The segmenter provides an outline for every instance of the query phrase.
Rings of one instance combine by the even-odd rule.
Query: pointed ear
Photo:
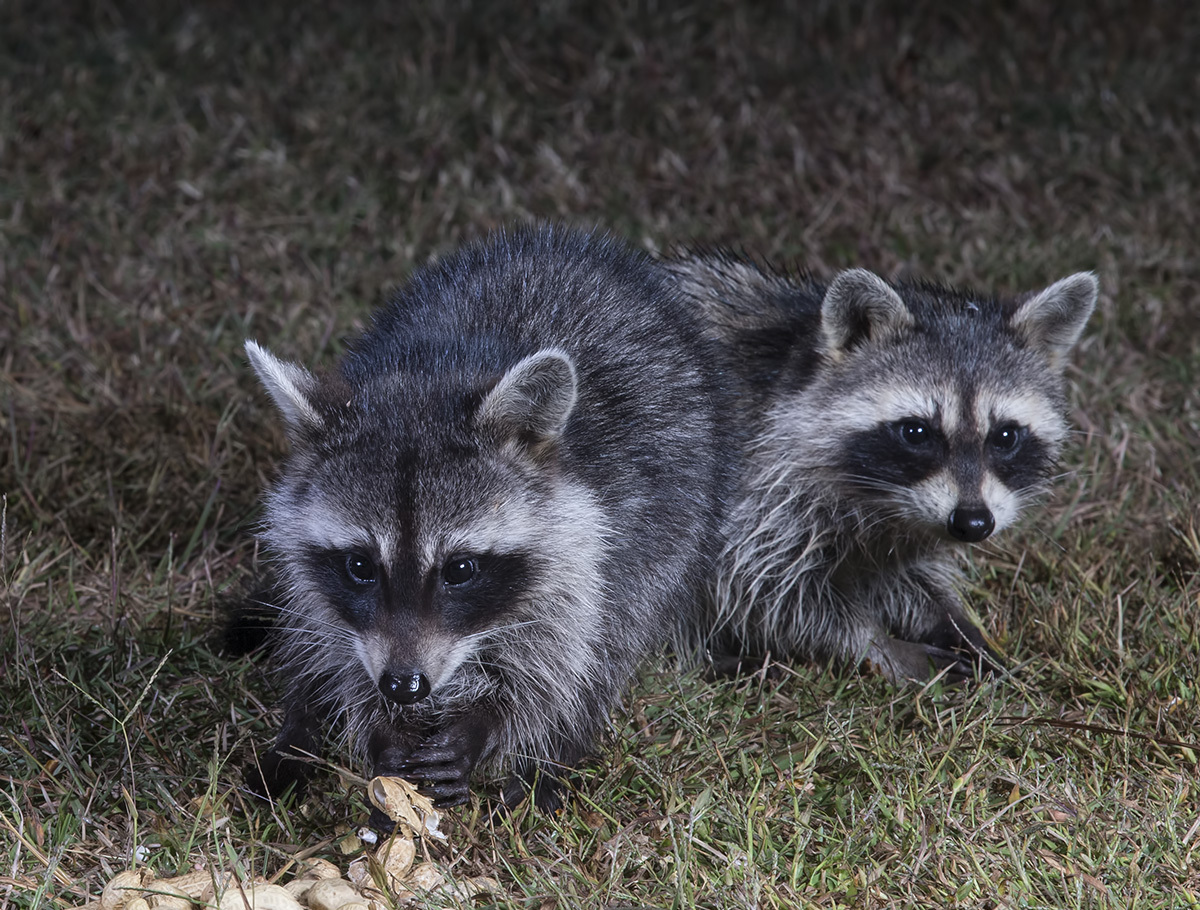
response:
[[[839,273],[829,285],[821,306],[821,328],[826,355],[838,359],[855,346],[868,341],[877,342],[900,336],[914,325],[912,315],[897,292],[880,277],[865,269],[850,269]]]
[[[557,349],[545,349],[525,358],[510,368],[484,399],[477,416],[478,425],[494,433],[502,440],[516,440],[532,446],[553,442],[562,435],[577,398],[577,380],[575,368],[569,354]]]
[[[1060,371],[1065,368],[1071,349],[1079,338],[1096,304],[1099,290],[1097,277],[1091,272],[1081,272],[1058,281],[1031,297],[1019,306],[1011,319],[1011,325],[1036,350],[1041,351],[1052,367]]]
[[[322,423],[320,416],[312,403],[312,397],[317,385],[317,379],[301,366],[280,360],[251,339],[245,342],[245,351],[261,383],[283,416],[290,431],[305,428],[319,428]]]

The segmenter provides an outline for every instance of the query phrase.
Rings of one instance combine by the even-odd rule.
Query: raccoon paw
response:
[[[978,678],[980,670],[976,653],[947,649],[923,642],[910,642],[892,638],[886,638],[872,643],[863,661],[863,666],[880,674],[896,685],[908,682],[926,683],[933,675],[944,674],[943,680],[950,685],[963,684]]]
[[[423,742],[404,760],[397,764],[396,772],[402,776],[422,782],[421,791],[433,798],[435,805],[441,808],[462,804],[468,800],[470,776],[482,753],[488,738],[487,725],[467,718],[434,733]]]
[[[997,675],[1006,671],[1000,655],[989,645],[980,629],[963,614],[957,611],[947,613],[939,623],[919,638],[921,642],[934,648],[957,654],[973,668],[973,675]]]
[[[248,790],[254,795],[265,800],[277,800],[290,792],[296,798],[301,797],[305,791],[311,772],[307,763],[302,757],[292,753],[278,751],[272,748],[264,752],[256,761],[244,768],[243,779]]]
[[[506,783],[502,792],[502,811],[513,810],[528,798],[539,811],[552,814],[564,808],[565,803],[564,790],[566,783],[561,775],[546,765],[538,764],[519,769]]]

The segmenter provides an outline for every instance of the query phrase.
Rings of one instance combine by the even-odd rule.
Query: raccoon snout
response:
[[[431,688],[427,675],[419,672],[403,672],[398,675],[385,671],[379,678],[379,689],[390,700],[399,705],[411,705],[424,699],[430,694]]]
[[[995,527],[995,520],[993,514],[986,507],[970,508],[959,507],[953,510],[948,521],[948,530],[951,536],[958,540],[965,542],[978,542],[983,540],[991,534]]]

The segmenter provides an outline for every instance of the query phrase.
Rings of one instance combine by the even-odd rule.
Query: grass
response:
[[[0,663],[0,909],[82,905],[113,872],[147,862],[165,876],[201,864],[274,875],[300,850],[340,860],[338,836],[366,817],[362,793],[330,774],[301,807],[249,805],[238,788],[240,765],[273,734],[273,690],[255,665],[213,655],[214,597],[244,580],[258,557],[252,535],[257,497],[283,449],[281,432],[239,353],[248,335],[308,364],[327,363],[389,287],[428,257],[509,221],[538,216],[601,224],[653,249],[691,242],[730,245],[825,272],[852,264],[1017,292],[1088,267],[1101,274],[1102,300],[1072,367],[1074,439],[1055,498],[1020,530],[975,555],[970,600],[1022,676],[971,691],[905,690],[804,665],[776,680],[717,685],[658,666],[646,670],[564,814],[489,821],[487,793],[453,816],[437,859],[454,875],[492,874],[505,886],[493,907],[1186,907],[1200,905],[1200,694],[1196,672],[1200,643],[1200,335],[1194,50],[1200,15],[1183,4],[895,3],[539,4],[533,13],[496,3],[344,4],[331,13],[289,4],[10,3],[0,5],[0,492],[4,494]]]

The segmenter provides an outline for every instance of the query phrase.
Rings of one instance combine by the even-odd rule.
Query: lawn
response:
[[[602,226],[656,252],[687,244],[724,245],[825,276],[850,265],[1004,292],[1031,290],[1082,269],[1101,276],[1101,301],[1070,367],[1072,437],[1053,496],[1013,531],[973,552],[966,596],[1018,676],[968,689],[894,688],[878,679],[796,663],[769,677],[711,683],[664,660],[646,668],[562,814],[492,816],[493,784],[442,822],[450,840],[427,849],[450,876],[491,875],[502,888],[468,905],[521,908],[848,907],[1200,907],[1200,172],[1200,8],[1183,3],[881,2],[637,4],[343,3],[333,12],[301,4],[6,1],[0,6],[0,684],[0,909],[82,906],[119,870],[150,865],[163,877],[203,867],[286,878],[297,854],[349,864],[368,808],[345,754],[300,805],[256,805],[240,790],[241,768],[277,729],[276,688],[258,663],[217,653],[218,601],[253,576],[258,497],[285,448],[281,427],[240,351],[247,336],[310,366],[328,365],[389,289],[427,259],[499,226],[538,217]]]

